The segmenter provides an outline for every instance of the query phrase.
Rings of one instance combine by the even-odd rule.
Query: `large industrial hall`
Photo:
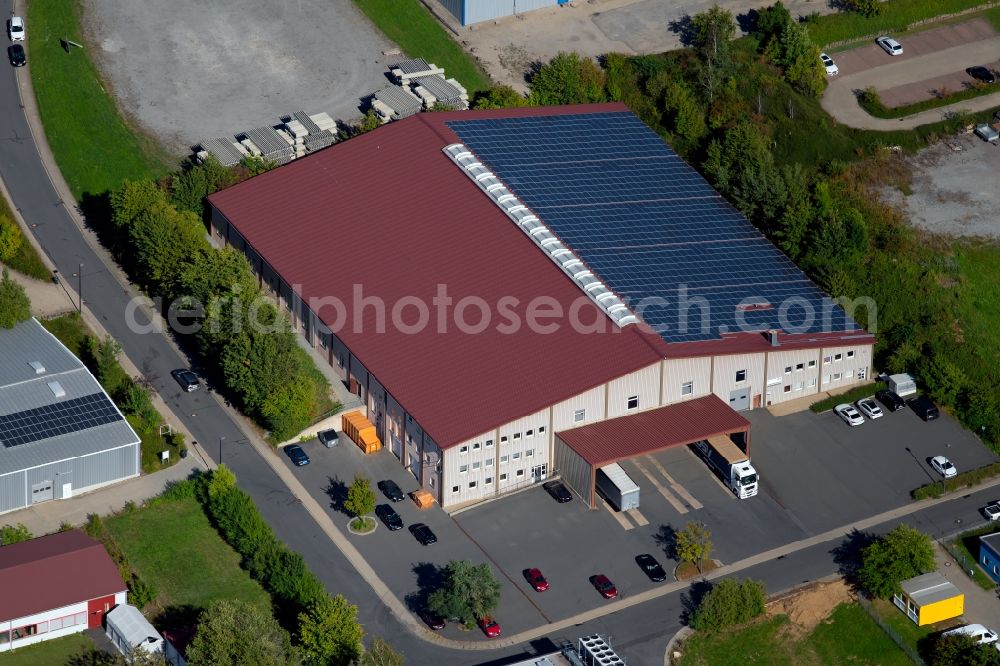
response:
[[[726,416],[869,380],[873,338],[622,104],[417,114],[302,159],[210,196],[213,242],[243,251],[266,289],[286,307],[297,328],[365,403],[367,415],[387,448],[447,510],[533,485],[555,473],[555,435],[604,421],[665,408],[650,423],[691,422],[640,445],[651,451],[730,433],[739,445],[747,442],[745,420]],[[615,460],[614,449],[586,439],[587,430],[561,437],[559,446],[581,447],[572,458],[588,465]]]

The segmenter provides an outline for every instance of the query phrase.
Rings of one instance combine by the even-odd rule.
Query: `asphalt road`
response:
[[[466,664],[499,663],[514,655],[544,647],[544,642],[496,652],[447,650],[409,634],[374,596],[369,588],[257,453],[245,444],[245,435],[214,397],[206,393],[182,395],[169,376],[170,370],[187,364],[161,334],[135,332],[126,325],[126,307],[133,293],[104,262],[103,253],[94,250],[68,213],[45,172],[20,105],[14,70],[3,66],[0,81],[0,172],[15,202],[47,254],[66,277],[72,275],[83,264],[83,294],[88,306],[123,347],[124,352],[143,372],[212,457],[219,459],[218,438],[225,437],[223,456],[277,535],[301,554],[331,592],[342,594],[360,607],[360,618],[369,634],[385,637],[406,655],[408,663]],[[684,594],[675,593],[574,628],[573,633],[552,638],[572,640],[591,633],[610,635],[614,646],[634,664],[659,663],[668,637],[679,628]],[[835,572],[831,550],[838,544],[831,541],[746,570],[745,574],[765,581],[772,592]],[[967,525],[977,520],[977,510],[994,491],[983,491],[979,497],[967,497],[927,509],[907,521],[933,534],[953,531],[955,517],[961,517]],[[10,0],[3,0],[0,10],[10,13]],[[28,76],[24,68],[15,75]]]

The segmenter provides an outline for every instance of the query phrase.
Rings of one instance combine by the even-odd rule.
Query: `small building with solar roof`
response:
[[[0,514],[49,500],[63,499],[140,475],[140,439],[95,378],[73,354],[34,318],[8,329],[0,328],[0,484]]]
[[[750,426],[734,414],[868,381],[874,339],[626,107],[618,103],[416,114],[210,196],[212,241],[244,252],[265,289],[286,308],[293,323],[361,399],[384,445],[445,508],[459,507],[517,490],[572,468],[588,479],[593,466],[726,434],[747,452]],[[613,442],[604,428],[557,435],[612,419],[622,438]],[[663,408],[670,412],[639,421],[632,416]]]

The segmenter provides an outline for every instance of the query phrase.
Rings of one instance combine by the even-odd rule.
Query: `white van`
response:
[[[979,645],[998,642],[998,633],[987,628],[981,624],[971,624],[944,632],[943,636],[967,635],[972,637]]]

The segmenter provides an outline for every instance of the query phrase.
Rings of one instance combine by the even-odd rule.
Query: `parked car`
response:
[[[14,16],[9,20],[8,27],[8,34],[11,41],[23,41],[26,35],[23,17]]]
[[[841,419],[851,426],[856,426],[864,424],[864,419],[860,413],[850,404],[845,403],[836,406],[834,410]]]
[[[993,84],[996,80],[993,72],[985,66],[975,66],[967,69],[966,71],[969,76],[982,82],[988,84]]]
[[[397,512],[388,504],[381,504],[376,506],[375,513],[382,521],[390,531],[395,531],[403,528],[403,521]]]
[[[24,49],[19,43],[8,47],[8,55],[11,65],[15,67],[21,67],[26,65],[26,58]]]
[[[1000,520],[1000,499],[989,504],[982,509],[982,513],[988,520],[995,521]]]
[[[972,637],[976,644],[983,645],[998,642],[998,633],[990,629],[981,624],[970,624],[944,632],[943,636],[956,636],[963,635]]]
[[[391,480],[378,481],[377,486],[382,493],[389,499],[394,502],[398,502],[403,500],[405,496],[397,484]]]
[[[857,409],[863,414],[870,419],[882,418],[883,414],[882,410],[874,400],[870,398],[865,398],[856,402]]]
[[[285,452],[295,466],[303,466],[310,463],[310,459],[300,445],[290,445],[283,448]]]
[[[487,637],[494,638],[501,636],[501,629],[499,624],[495,620],[488,616],[485,616],[477,621],[478,625]]]
[[[886,36],[882,36],[876,39],[876,43],[891,56],[895,56],[903,54],[903,48],[901,44],[893,38]]]
[[[333,429],[327,429],[329,430],[324,430],[317,433],[317,437],[320,443],[326,447],[331,448],[338,445],[339,441],[339,436],[337,430]]]
[[[599,574],[593,576],[589,579],[591,583],[600,594],[606,599],[612,599],[618,597],[618,592],[615,586],[607,576],[603,574]]]
[[[655,558],[649,554],[643,554],[635,557],[636,562],[647,576],[654,582],[661,582],[666,579],[666,575],[665,571]]]
[[[925,396],[918,396],[908,401],[909,406],[919,417],[925,421],[936,420],[939,416],[939,411],[936,405],[930,399]]]
[[[974,132],[979,138],[987,142],[995,142],[1000,141],[1000,132],[992,125],[985,123],[981,123],[975,127]]]
[[[409,529],[418,542],[425,546],[433,544],[437,542],[436,534],[426,525],[422,523],[416,523],[418,524],[411,525]]]
[[[197,375],[189,369],[174,369],[170,374],[185,392],[192,392],[198,389],[200,385]]]
[[[946,456],[934,456],[931,460],[931,466],[941,475],[946,478],[950,478],[957,475],[957,469]]]
[[[821,53],[820,58],[825,70],[828,75],[837,75],[839,72],[839,70],[833,59],[825,53]]]
[[[446,622],[444,618],[438,615],[428,608],[424,607],[419,610],[418,613],[419,617],[424,621],[427,626],[433,630],[441,630],[446,626]]]
[[[906,406],[905,402],[896,392],[886,389],[876,391],[875,395],[876,399],[882,403],[890,412],[894,412],[898,411]]]
[[[560,503],[564,503],[572,501],[572,495],[570,492],[561,481],[555,480],[544,483],[543,487],[554,499]]]
[[[549,584],[539,569],[535,568],[528,568],[523,573],[525,578],[535,591],[542,592],[549,589]]]

